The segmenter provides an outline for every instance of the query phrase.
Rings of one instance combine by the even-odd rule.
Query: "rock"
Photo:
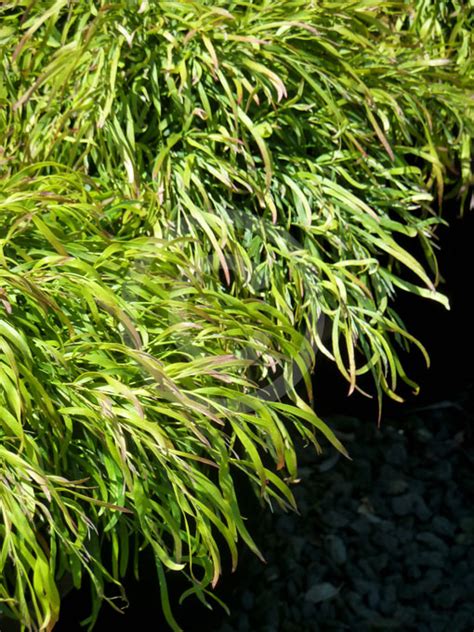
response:
[[[392,445],[387,451],[386,455],[386,459],[389,464],[396,466],[402,466],[406,464],[407,458],[407,452],[405,447],[402,442],[397,442]]]
[[[441,568],[445,565],[446,558],[442,553],[435,551],[425,552],[419,553],[416,559],[418,564],[422,566]]]
[[[362,604],[362,596],[356,591],[349,591],[344,595],[343,595],[349,605],[354,612],[357,613]]]
[[[301,609],[299,604],[294,604],[296,605],[291,606],[290,610],[292,619],[293,621],[298,623],[301,621],[302,615]]]
[[[272,604],[264,610],[265,616],[265,620],[268,626],[272,632],[275,630],[279,630],[280,628],[281,617],[279,608],[275,607],[275,603],[273,599]]]
[[[359,458],[356,462],[357,472],[357,481],[363,489],[364,487],[370,486],[373,478],[372,471],[372,467],[371,463],[367,460],[363,458]]]
[[[391,503],[394,513],[399,516],[405,516],[410,514],[413,510],[413,506],[414,502],[411,492],[403,495],[393,498]]]
[[[316,605],[310,601],[305,599],[302,604],[302,613],[303,619],[308,620],[313,620],[317,617]]]
[[[453,452],[455,452],[459,445],[454,438],[450,440],[438,443],[434,447],[434,451],[437,457],[441,460],[445,460],[452,455]],[[456,459],[456,455],[454,455],[453,461],[457,460]]]
[[[314,474],[314,468],[306,465],[300,465],[298,468],[298,475],[302,480],[307,479],[309,480]]]
[[[371,557],[369,561],[371,566],[374,568],[377,573],[379,573],[385,569],[389,564],[391,558],[387,553],[383,552],[385,553],[381,553],[374,557]]]
[[[413,560],[413,559],[418,552],[418,545],[415,541],[413,537],[409,542],[407,542],[403,548],[403,556],[407,562],[408,561]]]
[[[375,618],[371,619],[370,623],[371,629],[376,630],[389,630],[393,629],[400,630],[400,622],[394,619],[387,617],[376,616]]]
[[[450,624],[449,629],[453,631],[458,630],[463,630],[470,631],[472,628],[473,617],[472,608],[462,608],[462,605],[461,608],[456,610],[450,617]]]
[[[344,481],[334,484],[333,489],[335,495],[341,498],[350,498],[353,492],[354,486],[352,482],[348,481]]]
[[[463,580],[463,584],[466,590],[466,595],[471,603],[474,603],[474,567],[470,567],[471,571],[464,576]]]
[[[431,528],[433,532],[439,535],[453,537],[455,530],[455,525],[446,518],[440,515],[435,515],[433,519],[431,524]]]
[[[360,623],[356,629],[364,629],[368,622],[372,622],[373,618],[378,616],[376,612],[373,611],[369,608],[365,606],[363,602],[358,605],[356,613],[361,619]]]
[[[380,526],[386,522],[377,515],[376,511],[367,497],[364,497],[360,503],[357,508],[357,513],[365,516],[367,520],[373,524]],[[382,501],[377,504],[382,508]]]
[[[391,553],[395,553],[399,547],[397,538],[394,534],[385,532],[381,530],[380,531],[376,531],[372,539],[375,544],[385,551]]]
[[[417,429],[416,429],[414,434],[416,439],[421,443],[427,444],[428,443],[433,440],[433,434],[428,430],[424,428],[419,428]]]
[[[328,582],[324,582],[317,584],[313,585],[306,593],[304,598],[308,601],[314,604],[330,599],[337,595],[340,589],[335,587],[334,585]]]
[[[396,478],[386,482],[386,488],[387,494],[393,496],[397,495],[402,494],[408,490],[409,486],[407,481],[401,478]]]
[[[324,577],[326,574],[326,568],[324,564],[320,561],[316,563],[312,563],[306,571],[306,580],[305,584],[307,587],[307,589],[314,585],[322,582]]]
[[[459,590],[455,587],[449,587],[437,592],[434,599],[435,603],[443,608],[448,609],[452,608],[456,602],[460,599],[461,595]]]
[[[414,585],[412,584],[405,583],[398,587],[397,593],[400,599],[404,601],[406,600],[410,601],[418,598],[418,595]]]
[[[333,510],[328,510],[322,517],[326,525],[335,528],[342,528],[346,527],[349,522],[350,518],[346,515],[340,512]]]
[[[466,533],[460,533],[462,534],[458,534],[455,538],[455,542],[460,545],[467,547],[471,544],[474,543],[474,534]]]
[[[440,514],[442,505],[444,493],[441,489],[431,488],[428,503],[429,507],[434,514]]]
[[[419,583],[419,590],[420,594],[424,593],[429,594],[433,593],[435,590],[439,588],[443,581],[443,575],[441,571],[437,569],[430,568],[424,575]]]
[[[433,470],[433,479],[440,481],[446,481],[451,480],[452,476],[452,468],[451,463],[447,460],[440,460],[435,466]]]
[[[448,552],[448,547],[445,542],[438,537],[432,533],[428,532],[420,532],[416,537],[417,541],[427,545],[430,548],[435,549],[443,553]]]
[[[454,544],[450,549],[450,556],[453,561],[456,561],[464,558],[466,554],[466,546],[459,544]]]
[[[308,544],[306,539],[300,536],[293,536],[290,543],[293,555],[295,560],[299,560],[304,550],[306,555],[308,555]]]
[[[347,560],[347,552],[346,547],[342,539],[337,536],[333,535],[326,536],[326,549],[328,554],[335,564],[340,565],[344,564]]]
[[[370,523],[365,516],[358,517],[349,524],[349,528],[355,532],[360,535],[368,535],[370,532],[372,527]]]
[[[382,594],[380,602],[379,609],[384,615],[389,615],[393,613],[396,601],[397,595],[396,585],[393,583],[387,583],[382,590]]]
[[[405,571],[407,578],[408,578],[412,580],[418,580],[421,578],[422,574],[421,570],[417,564],[408,559],[407,562],[406,566]]]
[[[474,569],[474,546],[470,546],[467,551],[466,559],[468,562],[471,568]]]
[[[451,627],[449,624],[450,622],[444,617],[438,615],[434,615],[434,612],[430,616],[430,624],[428,628],[426,628],[428,632],[446,632],[447,629]]]
[[[457,576],[461,577],[466,574],[468,574],[471,567],[470,566],[466,559],[459,561],[456,567],[456,570]],[[473,581],[471,584],[474,588],[474,575],[473,577]]]
[[[370,565],[366,559],[362,558],[363,559],[360,559],[357,565],[358,565],[362,572],[364,577],[367,579],[378,580],[377,574],[374,570]]]
[[[413,476],[417,479],[423,481],[431,481],[433,478],[433,473],[431,469],[427,468],[418,467],[413,471]]]
[[[468,516],[463,518],[462,518],[459,523],[460,528],[465,532],[474,534],[474,516]]]
[[[240,614],[239,619],[239,623],[238,628],[239,632],[249,632],[252,630],[247,613],[244,612]]]
[[[333,602],[329,600],[325,600],[320,606],[320,612],[321,620],[323,621],[327,621],[333,619],[335,612],[334,614],[334,609]]]
[[[353,584],[358,594],[362,596],[366,595],[372,590],[373,586],[373,582],[365,578],[353,578]]]
[[[294,516],[289,514],[287,515],[280,515],[277,521],[276,526],[277,532],[285,534],[289,533],[293,533],[295,526]]]
[[[270,582],[274,582],[276,580],[280,577],[280,573],[278,567],[274,565],[271,565],[266,568],[264,572],[266,581]]]
[[[285,589],[288,596],[291,600],[293,600],[297,598],[298,594],[298,590],[294,581],[293,580],[289,580],[287,584]]]
[[[399,477],[400,473],[399,468],[395,468],[387,463],[384,463],[380,469],[380,474],[379,478],[382,483],[392,480]]]
[[[380,591],[378,585],[373,583],[372,585],[371,583],[371,588],[368,593],[367,600],[368,598],[368,606],[372,609],[374,610],[378,608],[380,601]]]
[[[252,593],[248,590],[244,590],[242,593],[242,597],[241,599],[242,605],[245,610],[250,610],[253,608],[255,599],[253,593]]]
[[[394,615],[397,620],[402,624],[406,626],[408,625],[412,625],[415,620],[417,611],[416,608],[404,606],[398,606],[395,611]]]
[[[444,499],[444,505],[450,514],[458,515],[463,505],[463,498],[455,487],[446,492]]]
[[[422,497],[417,494],[414,498],[414,511],[419,520],[424,521],[429,520],[432,515],[432,511],[431,511]]]
[[[410,528],[406,528],[402,526],[402,527],[397,528],[396,532],[396,536],[401,545],[409,542],[412,541],[413,537],[413,533]]]

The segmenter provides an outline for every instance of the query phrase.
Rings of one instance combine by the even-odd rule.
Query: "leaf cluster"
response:
[[[417,390],[400,363],[399,348],[413,344],[426,351],[406,330],[392,304],[398,290],[449,304],[439,292],[434,233],[446,187],[466,204],[472,177],[470,160],[473,125],[472,2],[414,2],[263,0],[256,2],[12,0],[0,5],[0,535],[0,598],[4,612],[32,630],[51,630],[59,617],[61,581],[68,576],[78,588],[88,575],[94,590],[93,621],[111,586],[122,596],[121,578],[145,545],[155,554],[163,608],[172,629],[180,629],[169,608],[165,573],[178,570],[189,578],[191,593],[206,602],[221,573],[222,542],[228,547],[235,568],[238,537],[259,555],[240,510],[234,482],[235,471],[245,472],[264,502],[295,508],[289,484],[297,480],[294,431],[317,448],[320,434],[345,453],[338,439],[313,410],[310,373],[320,352],[335,362],[352,393],[364,375],[372,375],[379,403],[384,393],[396,400],[399,380]]]

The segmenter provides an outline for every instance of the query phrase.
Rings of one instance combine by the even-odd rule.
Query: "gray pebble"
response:
[[[356,532],[357,534],[362,535],[368,535],[372,528],[370,523],[365,516],[358,517],[350,523],[349,528]]]
[[[366,578],[369,579],[378,580],[377,574],[366,559],[361,559],[357,564],[363,573]]]
[[[347,550],[343,540],[339,537],[334,535],[330,535],[326,537],[325,543],[328,554],[334,562],[335,564],[340,565],[344,564],[347,560]]]
[[[468,516],[463,518],[462,518],[459,523],[460,528],[465,532],[474,534],[474,516]]]
[[[306,555],[308,552],[308,544],[306,539],[300,536],[294,535],[291,539],[290,543],[292,551],[292,556],[293,554],[295,560],[299,560],[304,550]]]
[[[413,537],[413,533],[410,529],[403,527],[399,527],[396,532],[396,536],[398,540],[401,544],[404,544],[412,541]]]
[[[330,599],[336,595],[340,591],[334,585],[328,582],[322,582],[313,586],[307,591],[304,598],[314,604]]]
[[[414,498],[414,511],[419,520],[424,521],[429,520],[432,515],[432,512],[424,500],[421,496],[416,495]]]
[[[450,615],[450,624],[449,629],[453,631],[456,630],[471,630],[472,628],[473,619],[472,608],[466,609],[468,608],[463,609],[461,605],[460,609],[457,608],[455,612]]]
[[[441,568],[445,565],[446,560],[445,556],[441,553],[436,551],[426,551],[418,554],[417,558],[417,563],[422,566]]]
[[[392,508],[395,514],[399,516],[405,516],[411,513],[413,510],[414,501],[411,492],[403,495],[392,498]]]
[[[382,597],[380,602],[379,609],[384,615],[389,615],[393,613],[397,597],[396,585],[391,583],[386,585],[382,590]]]
[[[455,529],[455,525],[450,521],[446,518],[440,515],[434,515],[431,525],[431,528],[433,532],[439,535],[446,536],[453,536]]]
[[[448,587],[436,593],[435,598],[435,603],[442,607],[447,609],[452,608],[454,604],[458,601],[461,596],[460,591],[455,587]]]
[[[372,584],[370,589],[368,593],[368,604],[371,609],[377,609],[379,605],[380,601],[380,591],[377,585],[378,584]]]
[[[433,440],[433,434],[428,430],[424,428],[418,428],[414,433],[417,440],[422,443],[428,443]]]
[[[393,496],[397,495],[402,494],[407,491],[409,485],[407,481],[401,478],[396,478],[386,482],[386,488],[387,494]]]
[[[416,540],[426,545],[431,548],[439,550],[441,552],[445,552],[449,549],[445,542],[431,532],[421,532],[416,536]]]
[[[402,466],[406,463],[407,459],[407,452],[405,447],[402,442],[397,442],[392,445],[387,451],[386,455],[386,459],[389,464],[396,466]]]
[[[372,567],[379,573],[383,570],[388,566],[391,559],[387,553],[383,552],[376,556],[371,558],[369,560]]]
[[[243,612],[242,612],[239,617],[239,624],[238,628],[239,632],[250,632],[252,629],[247,613]]]
[[[254,594],[247,590],[242,591],[242,595],[241,599],[242,605],[245,610],[250,610],[253,608],[255,599],[254,598]]]
[[[350,519],[349,516],[333,510],[328,511],[322,516],[325,523],[329,526],[335,528],[342,528],[348,525]]]
[[[409,601],[417,599],[418,595],[413,584],[405,583],[398,587],[397,593],[400,599],[404,601],[408,600]]]
[[[447,460],[441,460],[436,463],[433,472],[433,479],[440,481],[449,481],[452,477],[452,468],[451,463]]]
[[[426,593],[430,594],[440,587],[443,581],[443,575],[441,571],[437,569],[430,568],[425,574],[419,584],[419,589],[420,594]]]
[[[416,617],[417,613],[417,609],[412,607],[404,606],[398,606],[395,612],[395,616],[402,624],[407,625],[411,625],[414,621]]]
[[[409,579],[418,580],[422,577],[422,573],[418,565],[411,562],[409,562],[406,574]]]
[[[465,557],[467,552],[467,547],[461,544],[460,544],[455,543],[450,549],[450,556],[453,561],[456,561]]]
[[[375,532],[375,533],[372,539],[374,543],[382,549],[391,553],[395,553],[399,547],[397,537],[393,534],[382,531]]]

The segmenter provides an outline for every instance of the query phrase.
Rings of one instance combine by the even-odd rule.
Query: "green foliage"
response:
[[[441,202],[446,184],[467,204],[473,127],[472,2],[356,2],[277,0],[256,2],[131,2],[6,1],[0,5],[0,405],[0,509],[0,598],[3,610],[33,630],[51,630],[60,613],[59,582],[69,575],[77,588],[88,574],[95,592],[93,619],[112,584],[121,595],[120,580],[140,547],[152,547],[156,560],[163,607],[172,629],[179,629],[168,606],[166,572],[179,570],[189,578],[191,592],[206,601],[221,572],[220,542],[226,542],[236,566],[238,537],[258,553],[240,512],[232,475],[239,469],[251,480],[262,501],[295,507],[289,484],[298,478],[291,429],[319,448],[320,433],[345,453],[337,438],[313,410],[310,375],[318,351],[335,361],[353,393],[362,375],[371,373],[380,403],[384,392],[395,399],[398,379],[416,389],[402,368],[396,348],[419,343],[407,332],[392,306],[395,293],[403,290],[448,304],[435,288],[439,279],[432,237],[439,220],[432,196]],[[421,243],[427,262],[414,258],[410,243]],[[295,388],[300,377],[306,386],[306,398]]]

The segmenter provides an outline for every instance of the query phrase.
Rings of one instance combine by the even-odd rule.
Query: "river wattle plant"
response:
[[[472,2],[295,0],[207,1],[4,0],[0,7],[0,615],[19,621],[23,630],[51,631],[59,618],[63,586],[91,583],[94,607],[87,624],[92,627],[104,600],[117,609],[125,595],[121,580],[145,548],[153,551],[157,572],[156,591],[171,629],[179,630],[179,612],[171,612],[167,588],[168,574],[181,573],[190,581],[183,599],[193,595],[213,605],[213,590],[223,571],[221,546],[226,545],[235,568],[240,540],[261,556],[245,524],[235,486],[236,474],[247,476],[263,503],[294,507],[291,485],[299,479],[293,440],[298,435],[318,450],[328,441],[348,455],[331,428],[318,415],[317,379],[313,393],[311,377],[321,353],[336,364],[350,393],[368,389],[379,408],[384,397],[402,400],[398,387],[418,389],[402,367],[400,350],[428,353],[405,327],[396,311],[396,294],[407,292],[449,305],[438,286],[435,233],[446,190],[465,210],[469,204],[473,119]]]

